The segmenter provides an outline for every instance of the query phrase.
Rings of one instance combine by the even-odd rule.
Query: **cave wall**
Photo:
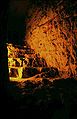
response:
[[[76,51],[77,45],[77,15],[76,6],[77,2],[67,1],[54,1],[54,3],[48,4],[44,3],[39,6],[36,5],[36,4],[31,7],[32,8],[28,10],[28,16],[26,20],[26,30],[25,43],[27,40],[27,42],[30,46],[35,52],[37,54],[39,53],[41,57],[45,59],[46,62],[48,67],[53,67],[51,66],[58,68],[59,71],[62,71],[65,77],[73,75],[73,76],[77,74],[76,70],[77,68],[77,57],[76,59],[77,53],[77,49]]]

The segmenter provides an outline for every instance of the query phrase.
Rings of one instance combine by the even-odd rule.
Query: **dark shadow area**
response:
[[[7,108],[7,104],[8,100],[7,95],[7,85],[9,81],[8,70],[8,64],[7,49],[6,45],[7,41],[7,24],[8,10],[8,1],[6,1],[2,0],[4,1],[0,3],[0,115],[1,113],[0,117],[1,119],[1,117],[4,118],[3,115],[4,117],[3,113],[5,113]],[[5,6],[4,4],[5,2]]]
[[[34,80],[34,82],[30,81],[27,81],[22,84],[21,83],[19,84],[15,82],[9,82],[7,89],[8,93],[8,112],[13,113],[13,117],[14,115],[14,114],[19,117],[26,118],[26,117],[30,118],[30,115],[32,118],[53,119],[76,119],[77,117],[76,111],[75,107],[77,106],[77,81],[73,78],[71,79],[64,79],[57,81],[55,80],[53,83],[46,79],[43,79],[40,83],[40,81],[36,83]],[[22,85],[24,86],[21,86]],[[8,114],[9,116],[9,113]]]

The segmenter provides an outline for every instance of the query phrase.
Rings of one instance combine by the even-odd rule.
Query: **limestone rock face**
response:
[[[64,74],[65,77],[69,77],[72,75],[76,75],[77,61],[77,50],[76,52],[77,44],[77,16],[75,7],[76,3],[70,3],[70,5],[65,1],[60,1],[60,2],[52,6],[53,7],[46,6],[46,10],[45,8],[45,4],[43,7],[35,7],[31,8],[31,9],[28,13],[28,17],[26,23],[27,25],[26,30],[25,43],[27,40],[27,42],[30,46],[35,52],[37,55],[39,52],[40,56],[40,57],[44,58],[46,62],[48,67],[54,67],[58,69],[59,71],[63,72],[62,75]]]

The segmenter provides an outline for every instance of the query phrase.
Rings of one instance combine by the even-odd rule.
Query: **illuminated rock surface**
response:
[[[59,2],[55,0],[54,2],[49,4],[49,1],[48,4],[45,3],[38,6],[36,5],[37,1],[31,8],[32,9],[29,8],[27,15],[28,13],[28,15],[26,19],[26,33],[24,42],[24,46],[18,46],[14,44],[9,44],[7,45],[8,51],[8,62],[10,77],[18,78],[19,79],[26,78],[30,78],[35,76],[37,78],[57,78],[55,77],[62,79],[60,78],[75,77],[77,74],[77,29],[77,23],[76,25],[77,20],[77,16],[75,6],[76,8],[76,2],[68,3],[70,2],[64,1],[59,1]],[[45,68],[46,70],[47,71],[43,72],[43,68]],[[42,1],[38,1],[39,4]],[[48,68],[50,69],[47,70],[47,67]]]
[[[48,67],[54,67],[61,71],[61,76],[65,78],[68,77],[75,76],[77,73],[77,53],[76,49],[77,47],[77,24],[76,26],[77,18],[76,9],[73,9],[77,6],[75,6],[75,3],[70,4],[70,5],[68,8],[68,2],[64,1],[66,2],[61,1],[61,2],[56,4],[56,8],[55,6],[45,8],[45,6],[43,7],[35,7],[31,8],[31,9],[28,14],[28,18],[26,22],[27,26],[26,29],[26,33],[25,40],[27,40],[27,42],[35,52],[37,55],[39,52],[40,56],[40,57],[44,58],[46,62]],[[71,7],[73,8],[72,11],[71,8]],[[70,9],[71,11],[70,12],[69,11]],[[68,9],[69,8],[69,10]]]

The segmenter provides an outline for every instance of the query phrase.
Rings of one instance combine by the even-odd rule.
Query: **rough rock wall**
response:
[[[60,1],[60,2],[51,7],[45,6],[45,5],[42,7],[32,7],[31,10],[28,11],[28,17],[26,23],[27,24],[26,31],[25,41],[27,41],[27,42],[35,52],[37,54],[39,53],[41,57],[42,57],[45,59],[48,66],[49,67],[53,66],[59,69],[59,71],[66,72],[65,77],[71,76],[72,75],[76,75],[77,63],[77,50],[76,52],[77,44],[77,12],[75,8],[76,8],[76,2],[69,3],[65,1]]]

